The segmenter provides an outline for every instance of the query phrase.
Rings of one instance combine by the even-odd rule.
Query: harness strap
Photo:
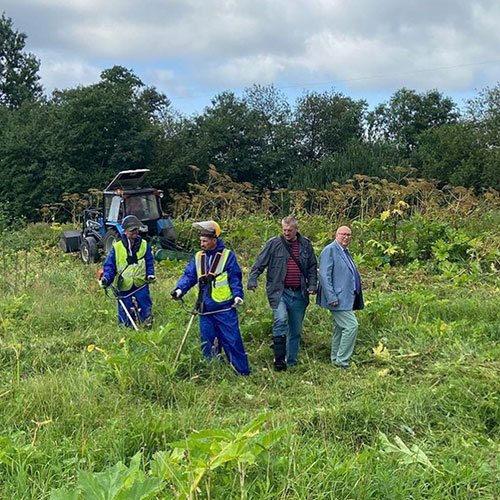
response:
[[[222,270],[218,268],[222,258],[222,252],[218,251],[214,257],[209,273],[209,275],[214,276],[220,274]]]
[[[207,256],[205,252],[200,254],[200,278],[206,277],[207,275],[213,277],[219,275],[223,270],[218,268],[222,267],[220,266],[223,253],[219,251],[215,255],[212,261],[209,271],[207,273],[207,265],[206,267],[207,260]]]
[[[206,262],[207,258],[206,253],[202,252],[200,256],[200,278],[203,277],[205,277],[207,275],[206,266]]]

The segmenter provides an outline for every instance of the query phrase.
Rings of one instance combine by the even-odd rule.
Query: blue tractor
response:
[[[186,260],[190,258],[193,253],[186,251],[176,243],[176,235],[172,219],[163,212],[161,204],[162,191],[152,188],[141,188],[140,184],[150,169],[120,171],[103,192],[102,207],[86,209],[83,213],[83,229],[76,231],[65,231],[61,234],[59,245],[64,252],[79,251],[82,261],[87,264],[95,262],[99,259],[101,253],[108,254],[113,244],[121,238],[122,232],[122,227],[121,223],[124,217],[131,214],[136,215],[148,229],[147,234],[140,234],[149,241],[156,260],[162,260],[168,258]]]

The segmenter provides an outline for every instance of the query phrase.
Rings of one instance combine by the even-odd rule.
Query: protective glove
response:
[[[156,280],[156,276],[154,275],[148,275],[146,279],[147,283],[150,284],[155,282]]]
[[[182,295],[182,290],[180,289],[176,289],[171,292],[171,298],[174,300],[178,300]]]
[[[243,298],[239,297],[235,297],[234,302],[234,307],[238,307],[242,305],[244,302]]]
[[[107,288],[108,284],[107,278],[103,277],[99,280],[98,279],[99,286],[104,289]]]

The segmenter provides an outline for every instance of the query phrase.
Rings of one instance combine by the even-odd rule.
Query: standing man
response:
[[[147,227],[134,215],[129,215],[122,220],[123,235],[120,241],[115,242],[104,263],[102,275],[98,284],[103,288],[113,285],[122,301],[118,301],[118,323],[127,326],[131,326],[130,321],[120,302],[122,302],[134,320],[145,324],[150,327],[152,323],[152,304],[148,284],[155,281],[154,260],[150,247],[144,239],[139,236],[139,231],[147,231]]]
[[[248,290],[255,290],[257,286],[257,280],[261,273],[267,268],[267,276],[266,289],[269,303],[273,311],[274,318],[273,325],[274,366],[276,371],[286,370],[287,366],[296,366],[303,320],[306,308],[309,302],[309,295],[316,293],[317,277],[317,261],[310,241],[298,232],[298,221],[290,215],[282,219],[282,236],[273,237],[265,244],[251,270],[247,286]]]
[[[203,355],[208,359],[224,350],[229,361],[240,375],[250,375],[247,356],[243,344],[239,327],[236,307],[240,306],[243,302],[242,272],[232,251],[225,248],[222,240],[220,227],[215,221],[203,221],[192,225],[200,231],[200,244],[201,248],[187,265],[183,275],[171,293],[172,298],[176,300],[186,294],[189,289],[198,283],[198,298],[196,306],[200,316],[200,336]],[[214,346],[216,338],[218,343]]]
[[[337,229],[335,241],[325,247],[320,256],[320,268],[319,272],[320,284],[317,303],[332,312],[334,326],[331,351],[331,360],[334,365],[341,368],[348,368],[350,358],[354,349],[358,328],[358,323],[353,310],[363,309],[363,302],[361,278],[348,250],[352,235],[350,227],[342,226]]]

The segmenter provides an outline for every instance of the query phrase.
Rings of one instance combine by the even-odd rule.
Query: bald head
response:
[[[336,234],[336,240],[343,248],[347,248],[351,240],[352,233],[350,228],[347,226],[342,226],[337,229]]]

